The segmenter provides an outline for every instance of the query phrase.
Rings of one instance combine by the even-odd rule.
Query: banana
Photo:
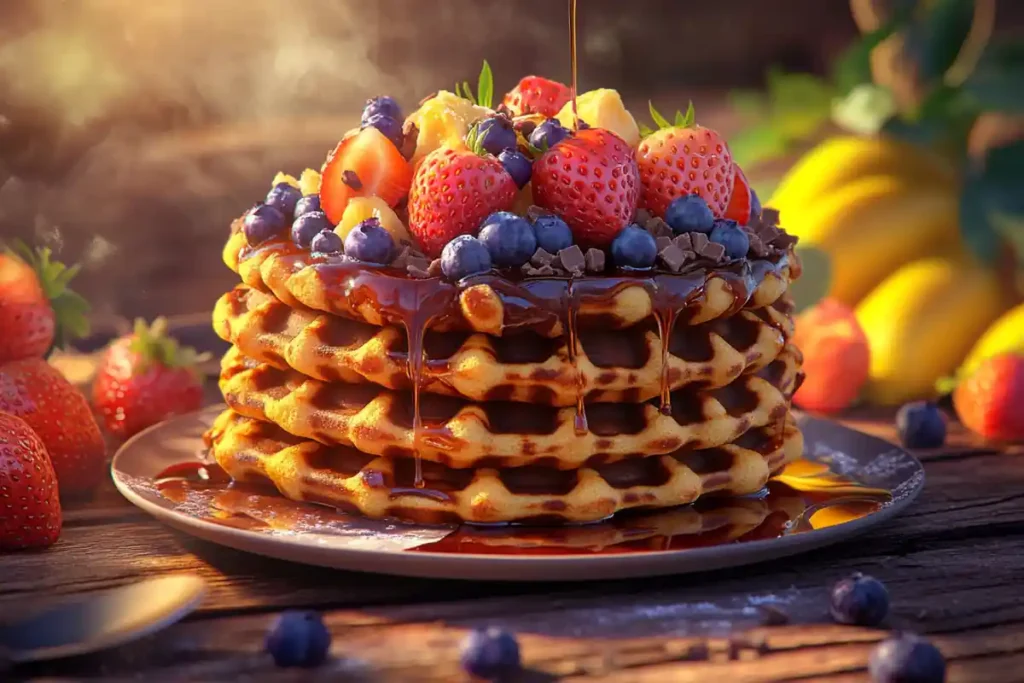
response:
[[[991,357],[1005,353],[1024,353],[1024,304],[1019,304],[1004,314],[989,327],[974,346],[964,362],[960,372],[965,376],[972,374],[983,361]]]
[[[995,272],[965,256],[954,258],[931,258],[915,261],[903,267],[884,281],[866,297],[854,311],[868,338],[871,357],[869,379],[863,395],[871,403],[892,405],[935,395],[935,380],[953,373],[979,335],[1005,310],[1005,293]]]
[[[780,210],[784,225],[795,215],[807,209],[811,203],[835,191],[847,183],[865,176],[886,175],[904,176],[921,184],[935,186],[942,190],[953,191],[956,180],[952,166],[943,160],[906,143],[884,138],[849,136],[838,136],[826,140],[805,154],[785,175],[771,199],[764,205]]]
[[[917,258],[952,253],[959,249],[960,241],[957,219],[957,198],[953,192],[943,192],[902,176],[883,175],[863,178],[846,184],[805,211],[792,214],[791,219],[783,222],[788,232],[800,237],[801,244],[819,247],[829,255],[832,266],[832,279],[828,295],[850,306],[855,305],[876,285],[903,265]]]

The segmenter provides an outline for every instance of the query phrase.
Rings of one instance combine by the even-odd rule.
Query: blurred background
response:
[[[273,0],[1,0],[0,5],[0,236],[52,247],[63,259],[84,264],[75,287],[92,302],[94,320],[194,313],[200,321],[235,279],[219,259],[230,221],[264,195],[275,172],[318,168],[326,152],[358,119],[364,100],[378,93],[393,94],[409,111],[429,93],[475,77],[485,57],[493,67],[498,93],[529,72],[570,80],[567,4],[560,0],[294,0],[288,4]],[[1024,85],[1024,1],[1007,0],[719,0],[715,2],[580,0],[580,89],[616,87],[638,120],[647,121],[647,99],[668,112],[694,101],[699,122],[725,133],[763,199],[781,193],[780,203],[805,205],[809,180],[823,168],[857,167],[855,158],[832,151],[809,170],[798,170],[801,156],[842,135],[893,141],[887,158],[919,156],[919,166],[945,168],[939,180],[922,181],[898,164],[870,172],[893,180],[880,195],[901,184],[946,198],[937,210],[956,234],[951,252],[981,253],[987,273],[1001,273],[989,319],[1010,309],[1015,301],[1012,238],[996,235],[987,202],[1011,222],[1021,199],[1007,190],[1024,182],[1019,146]],[[830,290],[853,307],[894,270],[918,256],[915,245],[849,244],[825,235],[816,242],[832,258]],[[824,221],[839,214],[856,221],[874,205],[863,199],[816,213]],[[900,216],[924,211],[905,200],[902,215],[892,209],[863,218],[904,230]],[[850,273],[886,251],[903,255],[850,285]],[[1016,141],[1015,153],[995,159],[999,174],[985,176],[987,150]],[[979,320],[965,336],[976,338],[992,320]],[[857,259],[837,263],[837,253],[858,253]],[[805,244],[817,241],[812,228],[803,228]],[[942,242],[922,228],[922,241]]]

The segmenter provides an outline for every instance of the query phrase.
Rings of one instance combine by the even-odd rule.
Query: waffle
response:
[[[799,351],[788,344],[776,359],[754,374],[744,375],[723,388],[698,392],[685,389],[671,394],[671,412],[664,413],[656,400],[640,403],[589,403],[583,409],[591,428],[581,434],[577,427],[577,408],[506,402],[477,403],[438,395],[420,396],[421,426],[418,445],[414,443],[412,394],[394,391],[372,384],[325,383],[293,371],[260,364],[233,348],[223,359],[220,388],[228,406],[244,416],[275,423],[292,434],[324,443],[353,446],[364,453],[387,456],[417,454],[422,458],[458,468],[481,466],[508,467],[539,464],[568,470],[593,461],[607,462],[670,453],[683,448],[710,448],[730,443],[751,428],[773,424],[784,418],[801,376]]]
[[[251,288],[270,293],[292,308],[307,308],[351,318],[374,326],[401,325],[420,331],[428,325],[436,331],[464,330],[498,336],[527,329],[552,338],[571,333],[572,320],[581,330],[593,326],[609,329],[625,329],[653,317],[662,325],[672,316],[677,324],[698,324],[733,315],[742,308],[761,308],[777,301],[800,272],[799,262],[792,250],[774,260],[756,259],[711,268],[695,267],[687,273],[571,278],[539,278],[516,281],[493,275],[480,275],[454,284],[435,278],[420,280],[348,260],[343,256],[314,255],[287,242],[273,242],[255,249],[248,246],[238,220],[223,251],[224,262]]]
[[[585,522],[603,519],[621,510],[640,507],[668,507],[689,503],[708,493],[744,495],[761,490],[768,478],[802,453],[802,434],[787,417],[768,427],[751,429],[730,445],[704,450],[680,450],[669,454],[564,470],[536,466],[454,469],[435,462],[423,462],[421,487],[415,487],[418,467],[411,457],[374,457],[349,446],[328,446],[293,435],[270,423],[245,417],[229,409],[218,418],[205,438],[215,460],[237,481],[272,482],[286,498],[319,503],[376,518],[393,518],[424,523]]]
[[[580,394],[593,402],[642,402],[659,395],[663,370],[660,334],[651,321],[621,331],[581,330],[574,365],[565,339],[552,340],[529,332],[497,338],[478,333],[429,331],[425,334],[422,391],[483,401],[496,400],[527,402],[558,406],[574,406]],[[346,318],[287,306],[272,296],[241,285],[220,298],[214,310],[214,327],[219,336],[253,358],[280,370],[294,369],[312,378],[329,382],[372,383],[395,390],[411,389],[406,330],[395,325],[377,327]],[[777,358],[793,331],[790,300],[784,296],[767,306],[687,328],[684,334],[673,334],[668,352],[668,388],[673,391],[686,387],[721,388],[736,380],[740,375],[758,371]]]

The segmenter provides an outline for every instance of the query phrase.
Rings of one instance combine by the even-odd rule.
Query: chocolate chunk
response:
[[[606,257],[604,252],[596,248],[589,248],[585,255],[585,268],[588,273],[602,273],[605,269],[605,265]]]
[[[636,212],[634,222],[641,225],[645,225],[653,216],[647,209],[643,208],[639,208]]]
[[[536,275],[543,276],[554,275],[556,272],[554,268],[550,265],[544,265],[536,269]]]
[[[780,234],[771,242],[771,246],[781,250],[786,250],[797,244],[798,238],[783,231],[780,231]]]
[[[703,247],[699,253],[703,257],[713,262],[718,263],[724,258],[726,252],[724,246],[720,244],[712,242],[710,242]]]
[[[408,160],[414,155],[416,149],[419,132],[418,126],[413,121],[407,121],[403,127],[403,134],[402,143],[400,147],[400,151],[404,158]]]
[[[357,191],[362,189],[363,185],[357,173],[352,170],[344,170],[342,174],[342,179],[343,183],[352,189]]]
[[[662,219],[658,217],[653,217],[644,223],[644,227],[650,234],[656,238],[662,236],[673,237],[674,233],[669,225]]]
[[[771,225],[775,226],[779,225],[780,217],[779,210],[772,208],[763,208],[760,216],[760,220],[763,225]]]
[[[416,278],[423,279],[441,275],[433,275],[428,271],[418,267],[410,264],[406,266],[406,272],[411,276]]]
[[[517,124],[518,131],[525,139],[529,139],[530,135],[533,133],[537,126],[535,122],[531,120],[525,120]],[[505,105],[499,105],[498,111]]]
[[[771,244],[774,239],[782,232],[778,227],[771,225],[761,225],[757,232],[757,236],[766,244]]]
[[[395,268],[404,269],[408,263],[410,251],[412,250],[407,246],[403,246],[397,255],[392,261],[390,265]]]
[[[537,205],[531,205],[526,212],[526,216],[531,222],[535,222],[540,216],[548,215],[552,215],[552,212],[544,208]]]
[[[763,258],[769,255],[769,250],[759,236],[753,233],[748,233],[749,247],[750,253],[759,258]]]
[[[425,257],[421,256],[409,256],[406,261],[407,267],[414,267],[431,273],[432,267],[431,261]]]
[[[658,257],[663,266],[674,273],[678,273],[682,268],[686,261],[686,257],[681,249],[673,244],[670,244],[659,252]]]
[[[689,234],[693,250],[699,254],[709,242],[709,238],[706,234],[697,232],[691,232]]]
[[[530,263],[536,267],[540,267],[551,264],[555,260],[556,256],[539,247],[538,247],[531,258]]]
[[[656,245],[659,252],[669,246],[673,244],[673,240],[669,237],[665,236],[660,236],[656,238]]]
[[[439,277],[442,275],[441,260],[438,258],[431,261],[429,265],[427,270],[430,276]]]
[[[677,236],[673,239],[673,243],[683,251],[692,250],[692,241],[688,233],[684,233]]]
[[[558,255],[558,260],[562,268],[574,275],[582,275],[585,269],[585,257],[579,246],[575,245],[571,245],[570,247],[559,250]]]

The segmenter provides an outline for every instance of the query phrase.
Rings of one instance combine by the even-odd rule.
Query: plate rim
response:
[[[704,547],[602,555],[567,554],[559,555],[530,555],[471,553],[454,553],[414,550],[385,550],[361,547],[326,548],[302,542],[302,535],[279,536],[223,525],[181,513],[150,500],[133,489],[121,476],[118,463],[126,458],[136,443],[158,431],[223,410],[225,406],[218,404],[153,425],[128,439],[118,448],[110,462],[110,474],[116,488],[128,501],[162,523],[211,543],[254,554],[302,564],[379,574],[458,579],[468,577],[464,572],[443,570],[461,565],[470,570],[477,566],[522,570],[525,566],[536,570],[513,578],[482,578],[473,573],[473,580],[551,581],[561,579],[545,577],[545,572],[557,572],[583,566],[597,571],[598,575],[578,577],[574,580],[622,578],[694,573],[717,568],[744,566],[783,558],[856,537],[871,528],[889,521],[912,504],[925,487],[925,468],[919,459],[907,450],[884,439],[823,418],[810,417],[888,444],[912,461],[919,476],[908,490],[875,513],[838,525],[780,537]],[[362,562],[374,558],[387,558],[388,566],[369,569],[341,566],[344,562],[318,562],[288,556],[287,550],[306,552],[314,549],[333,558],[351,558]],[[684,558],[687,565],[706,563],[706,567],[672,567],[672,561]],[[745,561],[746,556],[758,556]]]

